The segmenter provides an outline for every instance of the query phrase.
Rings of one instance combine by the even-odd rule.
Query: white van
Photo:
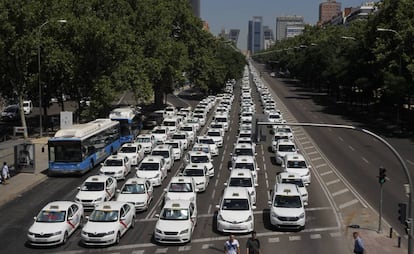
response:
[[[31,113],[33,109],[33,105],[31,100],[26,100],[24,101],[23,102],[23,110],[25,115],[27,115]]]

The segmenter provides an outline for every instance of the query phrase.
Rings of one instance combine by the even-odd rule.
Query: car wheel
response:
[[[66,243],[68,239],[68,233],[69,232],[65,231],[62,242],[62,245]]]
[[[135,226],[135,222],[136,223],[135,221],[135,217],[133,217],[131,223],[131,228],[132,230]]]
[[[115,244],[118,245],[120,242],[120,232],[118,232],[116,236]]]

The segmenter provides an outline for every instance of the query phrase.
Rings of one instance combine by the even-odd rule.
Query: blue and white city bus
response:
[[[136,136],[138,135],[140,123],[140,118],[138,113],[134,108],[128,107],[120,107],[122,108],[118,108],[114,109],[110,112],[109,117],[111,120],[115,120],[120,122],[121,134],[121,143],[135,142],[134,141]]]
[[[49,166],[49,174],[71,174],[76,173],[83,174],[105,159],[114,152],[118,150],[121,145],[120,136],[120,126],[119,122],[108,119],[97,119],[91,122],[82,124],[77,124],[67,128],[59,130],[54,136],[48,140]]]

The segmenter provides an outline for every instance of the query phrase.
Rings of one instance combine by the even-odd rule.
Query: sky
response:
[[[254,16],[263,16],[263,24],[271,27],[275,36],[276,16],[294,16],[292,15],[303,16],[305,24],[316,24],[319,16],[319,4],[326,0],[200,0],[200,13],[201,19],[208,22],[211,32],[215,35],[219,34],[223,27],[227,33],[229,29],[240,29],[240,33],[237,46],[241,49],[247,49],[247,38],[248,22]],[[356,7],[368,2],[372,2],[372,0],[337,0],[341,5],[342,10],[346,7]]]

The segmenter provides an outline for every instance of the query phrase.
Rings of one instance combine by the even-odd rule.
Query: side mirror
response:
[[[256,170],[257,171],[259,171],[261,169],[257,167]]]
[[[257,153],[255,153],[255,156],[257,156]]]
[[[220,209],[220,205],[216,205],[216,209]]]
[[[252,205],[252,209],[255,210],[256,208],[256,206],[254,205]]]
[[[119,193],[121,192],[120,189],[116,189],[116,192]]]
[[[91,217],[87,216],[85,218],[86,220],[90,220],[88,219]]]
[[[36,216],[32,218],[35,220],[38,218]]]
[[[71,217],[68,217],[67,220],[68,221],[74,220],[73,219],[72,215]]]
[[[126,217],[121,217],[120,220],[124,221],[125,219],[126,221]]]
[[[105,163],[100,163],[101,166],[105,165],[103,164]]]
[[[227,183],[224,183],[224,186],[227,186]]]
[[[260,186],[256,183],[256,184],[253,185],[256,187]]]
[[[182,176],[183,176],[183,173],[180,173],[177,175]]]
[[[76,188],[79,190],[82,188],[80,186]]]
[[[232,170],[232,167],[229,167],[229,170]]]
[[[166,187],[163,191],[166,192],[168,191]]]

